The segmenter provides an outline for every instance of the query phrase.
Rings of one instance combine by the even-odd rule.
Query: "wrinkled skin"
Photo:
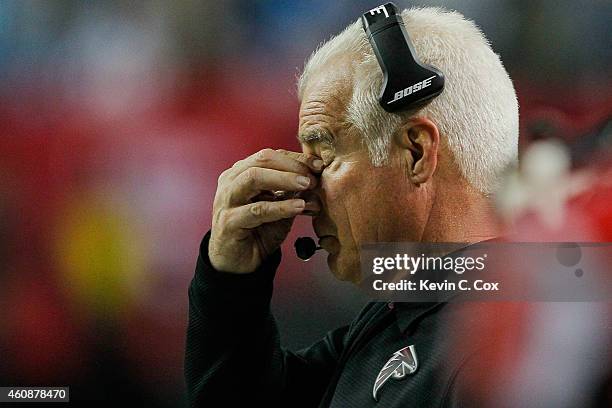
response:
[[[286,239],[294,217],[307,212],[313,215],[313,226],[322,247],[328,254],[328,265],[337,278],[357,283],[362,279],[359,268],[359,248],[363,243],[411,241],[448,242],[473,242],[495,236],[497,231],[491,203],[462,177],[435,123],[426,117],[413,117],[393,135],[388,164],[378,167],[372,165],[360,131],[346,121],[346,109],[352,95],[353,84],[361,79],[355,77],[353,61],[349,55],[338,55],[316,72],[311,73],[303,91],[299,114],[298,134],[303,153],[279,151],[268,149],[238,162],[220,177],[213,210],[213,222],[209,253],[212,265],[219,270],[237,273],[250,273]],[[297,191],[300,197],[281,201],[268,201],[269,192],[277,190]],[[307,185],[299,186],[295,178],[301,175],[309,178]],[[315,138],[322,133],[328,134],[331,140]]]

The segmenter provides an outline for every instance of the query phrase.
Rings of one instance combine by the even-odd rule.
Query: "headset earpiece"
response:
[[[362,19],[363,27],[383,72],[384,80],[378,103],[387,111],[392,112],[418,108],[440,94],[444,87],[444,74],[436,68],[422,63],[418,60],[400,14],[393,3],[389,3],[377,7],[363,14]]]

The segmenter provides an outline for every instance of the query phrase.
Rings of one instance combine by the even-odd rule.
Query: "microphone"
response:
[[[300,237],[295,241],[294,245],[296,254],[300,259],[304,261],[308,261],[314,254],[317,250],[322,249],[321,247],[316,245],[315,241],[309,237]]]

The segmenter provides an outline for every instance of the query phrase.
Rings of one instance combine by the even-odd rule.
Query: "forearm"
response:
[[[217,271],[211,266],[207,256],[208,234],[202,242],[194,277],[189,288],[189,323],[187,331],[185,363],[185,374],[189,399],[192,406],[211,406],[214,402],[235,403],[246,401],[263,401],[277,394],[282,386],[282,356],[278,339],[278,334],[269,310],[274,274],[280,260],[280,251],[275,252],[257,271],[247,274],[235,274]]]

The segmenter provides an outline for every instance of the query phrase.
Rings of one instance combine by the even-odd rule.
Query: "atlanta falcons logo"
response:
[[[408,375],[415,373],[418,367],[418,363],[414,345],[410,345],[395,352],[380,371],[376,379],[373,389],[373,396],[374,400],[378,401],[377,394],[380,388],[391,378],[398,380],[405,378]]]

